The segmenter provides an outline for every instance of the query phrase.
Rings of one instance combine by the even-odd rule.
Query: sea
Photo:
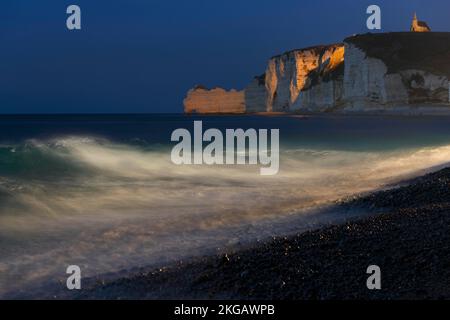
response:
[[[49,285],[66,287],[66,270],[69,265],[79,265],[83,278],[93,278],[106,274],[112,275],[151,266],[163,266],[169,263],[207,254],[219,253],[234,247],[325,225],[364,215],[365,211],[348,213],[330,210],[339,200],[380,189],[393,187],[401,182],[445,166],[450,160],[450,118],[426,116],[360,116],[324,115],[310,116],[288,115],[235,115],[134,114],[86,115],[0,115],[0,298],[32,294]],[[193,122],[202,120],[204,129],[280,129],[280,168],[277,175],[261,176],[256,165],[176,165],[171,160],[171,150],[176,143],[171,141],[171,133],[180,127],[193,131]]]

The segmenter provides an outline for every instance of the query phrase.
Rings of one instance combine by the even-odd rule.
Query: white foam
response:
[[[137,147],[86,137],[66,137],[49,141],[32,141],[33,146],[47,150],[67,161],[85,167],[88,173],[75,178],[52,181],[29,181],[23,189],[14,191],[14,201],[0,208],[0,233],[4,242],[0,250],[0,293],[62,274],[67,264],[77,264],[86,269],[84,274],[89,275],[166,260],[187,254],[194,254],[209,248],[243,240],[263,234],[271,235],[270,225],[264,222],[295,214],[308,207],[322,205],[351,194],[377,189],[393,182],[424,173],[436,166],[445,165],[450,158],[450,146],[380,152],[301,149],[281,150],[280,174],[272,177],[259,176],[257,166],[175,166],[170,160],[170,150],[145,151]]]

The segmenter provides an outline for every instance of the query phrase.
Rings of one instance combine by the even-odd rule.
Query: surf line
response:
[[[268,143],[269,133],[268,129],[257,129],[250,128],[245,131],[242,129],[225,129],[225,138],[221,130],[215,128],[211,128],[203,132],[203,121],[194,121],[193,139],[189,130],[184,128],[179,128],[173,131],[171,137],[171,142],[179,142],[172,148],[171,155],[171,159],[174,164],[181,165],[261,165],[260,171],[260,175],[276,175],[279,170],[279,129],[270,129],[270,146]],[[207,141],[205,148],[202,144]]]

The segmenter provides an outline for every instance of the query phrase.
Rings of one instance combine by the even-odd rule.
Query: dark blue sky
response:
[[[445,0],[339,0],[277,0],[95,0],[2,0],[0,14],[0,113],[148,112],[181,112],[183,99],[187,90],[198,83],[210,86],[241,89],[256,75],[263,74],[268,57],[295,48],[337,42],[354,33],[365,33],[366,9],[371,3],[382,6],[383,31],[403,31],[408,29],[414,11],[436,31],[450,31],[450,2]],[[82,31],[68,31],[66,27],[66,7],[71,4],[80,5],[82,12]]]

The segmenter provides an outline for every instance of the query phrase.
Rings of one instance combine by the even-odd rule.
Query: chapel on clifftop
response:
[[[414,17],[411,26],[411,32],[430,32],[431,30],[427,23],[423,21],[419,21],[417,18],[417,16],[415,12]]]

